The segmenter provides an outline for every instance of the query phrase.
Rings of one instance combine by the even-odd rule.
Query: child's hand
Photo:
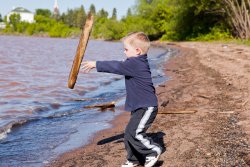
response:
[[[91,69],[96,68],[96,61],[87,61],[83,62],[83,64],[81,68],[81,70],[82,68],[84,72],[87,73],[91,70]]]

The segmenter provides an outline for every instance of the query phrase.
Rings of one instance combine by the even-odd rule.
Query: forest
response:
[[[111,14],[103,9],[97,11],[93,3],[87,11],[95,15],[95,22],[91,37],[95,39],[112,40],[118,40],[128,33],[136,31],[143,31],[149,36],[151,40],[173,41],[194,40],[201,40],[205,41],[214,40],[240,39],[249,40],[250,36],[250,19],[249,14],[250,4],[250,0],[136,0],[136,4],[127,10],[127,14],[120,19],[117,19],[117,11],[115,7]],[[70,9],[64,13],[55,16],[49,9],[37,9],[35,13],[35,23],[20,22],[20,15],[16,14],[11,15],[9,23],[8,21],[0,16],[0,21],[3,20],[6,24],[6,28],[1,30],[0,31],[1,34],[18,34],[44,36],[55,37],[77,37],[80,33],[87,16],[87,12],[83,5],[78,8]]]

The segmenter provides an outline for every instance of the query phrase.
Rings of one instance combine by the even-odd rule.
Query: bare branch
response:
[[[231,21],[233,27],[235,31],[235,34],[237,34],[239,38],[244,39],[250,39],[250,18],[249,14],[250,6],[250,0],[241,0],[241,2],[240,4],[239,2],[240,0],[223,0],[223,1],[225,5],[225,10],[228,16]]]

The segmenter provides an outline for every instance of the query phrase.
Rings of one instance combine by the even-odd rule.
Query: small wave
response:
[[[54,119],[58,118],[67,117],[78,113],[86,111],[86,110],[82,108],[80,109],[72,109],[64,111],[60,110],[57,112],[50,113],[48,112],[52,109],[57,109],[61,107],[61,105],[57,103],[50,103],[48,107],[44,106],[38,106],[32,109],[31,109],[33,113],[37,113],[35,115],[24,117],[16,118],[19,120],[14,120],[8,123],[2,127],[0,127],[0,141],[4,139],[8,136],[8,134],[12,132],[14,127],[22,126],[26,124],[31,122],[38,121],[46,119]],[[95,99],[102,100],[105,98],[94,98],[92,99],[87,99],[90,100],[95,100],[93,101],[97,100]],[[76,100],[75,98],[74,100]],[[81,98],[80,100],[82,100]]]
[[[25,124],[28,120],[24,119],[23,120],[13,121],[3,127],[0,128],[0,140],[2,140],[7,137],[7,134],[11,132],[12,128],[15,127]]]
[[[91,101],[102,100],[106,100],[103,98],[78,98],[74,99],[70,99],[70,100],[75,101]]]
[[[56,103],[56,102],[44,104],[39,103],[35,102],[40,105],[35,106],[31,106],[30,109],[32,112],[32,113],[36,113],[36,114],[48,112],[52,110],[57,110],[61,108],[59,107],[63,106],[59,103]]]
[[[8,133],[12,132],[11,131],[11,129],[7,129],[7,130],[1,133],[0,134],[0,140],[2,140],[6,138]]]
[[[46,118],[51,119],[65,117],[70,116],[77,113],[82,112],[83,112],[83,109],[76,109],[74,110],[75,109],[72,110],[63,112],[59,112],[55,113],[52,115],[45,117],[42,118]]]
[[[20,126],[24,126],[23,125],[31,122],[40,120],[45,119],[51,119],[64,117],[72,115],[76,113],[82,112],[83,109],[77,110],[71,110],[63,112],[59,112],[44,116],[36,116],[24,118],[19,118],[19,120],[12,121],[5,125],[6,126],[0,127],[0,141],[6,138],[8,134],[9,133],[11,132],[13,128]],[[44,109],[49,109],[46,107],[39,107],[32,111],[41,112],[39,111],[44,111]],[[56,108],[60,107],[60,106],[56,105],[51,108]]]

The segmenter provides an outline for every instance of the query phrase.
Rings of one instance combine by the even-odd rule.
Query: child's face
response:
[[[132,46],[125,41],[124,44],[124,52],[127,57],[135,57],[141,54],[141,50],[138,48],[136,48]]]

